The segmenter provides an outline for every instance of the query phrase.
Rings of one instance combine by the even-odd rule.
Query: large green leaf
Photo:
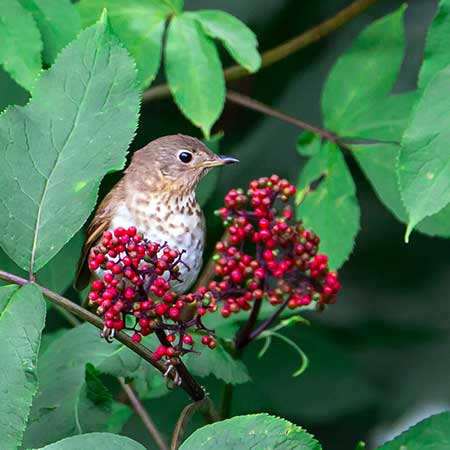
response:
[[[409,216],[406,240],[414,227],[423,219],[442,210],[450,201],[450,148],[448,144],[450,137],[450,131],[448,124],[450,117],[450,99],[444,93],[450,90],[450,66],[438,73],[426,86],[413,114],[411,121],[403,136],[398,162],[398,176],[401,194]]]
[[[40,34],[36,24],[31,14],[23,8],[17,0],[0,0],[0,34],[1,38],[0,53],[0,63],[16,82],[28,90],[32,89],[41,70],[41,60],[42,42]]]
[[[356,197],[356,191],[354,183],[341,151],[334,144],[327,142],[316,155],[310,158],[300,175],[298,186],[300,203],[297,208],[296,213],[297,217],[303,220],[306,227],[317,233],[321,240],[318,252],[328,254],[331,268],[339,268],[346,260],[354,247],[354,241],[359,228],[360,211]],[[313,185],[318,183],[318,187]]]
[[[419,88],[424,88],[436,73],[450,64],[450,0],[440,0],[437,13],[429,29],[427,36],[423,62],[419,76]]]
[[[201,128],[204,134],[208,137],[212,126],[222,112],[225,96],[225,87],[223,71],[216,47],[209,37],[205,35],[199,23],[188,14],[182,14],[172,18],[167,34],[167,42],[165,50],[165,69],[170,89],[178,106],[183,113],[187,117],[196,125]]]
[[[44,327],[46,310],[43,297],[39,289],[34,285],[30,284],[20,288],[13,286],[0,287],[0,359],[2,366],[0,373],[0,425],[1,447],[5,449],[16,449],[21,443],[33,399],[38,387],[38,380],[36,367],[42,331]]]
[[[81,20],[74,6],[70,0],[19,0],[25,9],[26,9],[33,15],[43,39],[44,46],[43,53],[43,57],[46,62],[50,64],[54,61],[58,53],[71,41],[76,37],[81,28]]]
[[[242,22],[231,14],[218,10],[199,10],[190,15],[199,21],[207,34],[212,38],[219,39],[230,54],[236,61],[239,64],[245,68],[250,72],[254,72],[258,70],[261,64],[261,58],[257,49],[258,45],[257,39],[254,33]]]
[[[376,21],[364,30],[355,41],[350,49],[341,56],[331,71],[325,85],[322,97],[322,104],[325,126],[334,131],[339,131],[351,123],[351,117],[370,106],[373,101],[384,97],[389,93],[397,77],[403,57],[404,49],[404,36],[403,17],[405,6],[402,6],[399,10]]]
[[[430,417],[420,422],[403,433],[391,441],[381,446],[378,450],[442,450],[450,448],[450,412],[445,412]]]
[[[192,353],[187,355],[183,358],[189,370],[195,375],[202,377],[206,377],[213,374],[217,379],[222,380],[226,383],[235,384],[233,385],[245,383],[251,380],[246,367],[242,361],[234,358],[224,347],[220,341],[215,349],[210,349],[200,343],[200,336],[196,335],[194,336],[195,348],[200,353]]]
[[[0,175],[0,201],[4,210],[0,217],[0,243],[7,254],[23,269],[36,271],[43,267],[64,245],[82,225],[94,208],[100,180],[108,170],[123,168],[127,148],[134,135],[139,107],[139,95],[136,87],[134,63],[109,30],[105,16],[99,23],[82,32],[78,38],[62,51],[51,69],[42,76],[34,89],[32,100],[24,107],[12,107],[0,116],[0,165],[4,168]]]
[[[86,365],[90,362],[98,371],[116,376],[132,376],[140,366],[143,360],[124,346],[116,342],[109,344],[100,338],[99,331],[87,323],[68,331],[63,335],[50,343],[40,359],[38,367],[38,374],[40,382],[38,393],[33,404],[30,421],[24,439],[27,447],[42,446],[67,436],[88,432],[106,430],[112,412],[110,404],[98,401],[99,397],[94,395],[100,388],[99,381],[92,370],[86,370]]]
[[[369,180],[381,202],[390,210],[399,221],[406,223],[408,218],[406,210],[401,199],[397,177],[396,169],[396,165],[400,148],[398,145],[390,144],[374,144],[370,145],[357,145],[352,146],[352,154]],[[417,225],[417,231],[434,236],[450,237],[450,204],[438,213],[426,218]]]
[[[130,438],[109,433],[90,433],[64,439],[36,450],[145,450],[145,447]]]
[[[37,283],[51,290],[61,294],[65,292],[67,288],[71,285],[74,277],[77,262],[80,254],[83,241],[83,234],[79,231],[60,251],[50,262],[37,272],[36,277]],[[0,248],[0,269],[27,278],[28,274],[17,266]],[[0,279],[0,284],[4,283]]]
[[[181,445],[180,450],[215,450],[219,449],[236,450],[265,449],[314,450],[321,450],[321,445],[312,436],[299,426],[293,424],[287,420],[265,414],[254,414],[256,415],[239,416],[226,420],[202,427],[196,431]]]
[[[163,34],[166,20],[171,11],[171,6],[160,0],[82,0],[77,5],[85,25],[92,25],[101,15],[103,8],[107,8],[108,13],[114,33],[118,36],[134,58],[138,69],[138,77],[141,84],[147,87],[154,79],[160,66]]]

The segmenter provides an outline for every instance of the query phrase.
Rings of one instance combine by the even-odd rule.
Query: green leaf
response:
[[[15,104],[23,105],[27,102],[29,95],[27,91],[14,81],[11,77],[4,69],[0,67],[0,92],[2,93],[0,97],[0,114],[7,106]]]
[[[109,433],[91,433],[67,438],[41,448],[35,450],[145,450],[145,447],[130,438]]]
[[[122,429],[129,420],[133,415],[133,412],[129,406],[125,404],[114,401],[112,404],[112,410],[110,416],[110,418],[108,422],[107,431],[111,433],[120,433]]]
[[[178,14],[182,12],[184,5],[184,0],[163,0],[163,2],[167,4],[172,10],[175,14]]]
[[[450,62],[450,0],[440,0],[437,13],[429,29],[427,36],[423,62],[420,70],[418,84],[421,89],[425,87],[438,72],[446,67]]]
[[[381,446],[378,450],[442,450],[450,447],[450,412],[445,412],[430,417],[420,422],[403,433],[391,441]]]
[[[373,187],[379,199],[394,215],[397,219],[403,223],[407,222],[407,213],[401,199],[397,178],[396,167],[400,147],[392,144],[379,144],[375,145],[364,145],[352,146],[352,154]],[[450,204],[448,206],[436,214],[426,218],[418,224],[417,230],[423,233],[433,236],[450,237]]]
[[[41,62],[42,40],[37,26],[31,14],[23,8],[17,0],[0,0],[0,35],[2,38],[2,42],[0,46],[0,63],[16,82],[29,91],[33,88],[36,79],[39,75],[41,71]]]
[[[239,416],[226,420],[202,427],[196,431],[181,445],[180,450],[215,450],[219,449],[236,450],[265,449],[314,450],[321,450],[321,446],[312,436],[299,426],[293,424],[287,420],[265,414],[254,414],[256,415]]]
[[[105,403],[99,402],[99,396],[95,392],[100,392],[98,383],[86,367],[89,362],[101,373],[106,373],[116,376],[133,376],[143,360],[124,346],[116,342],[109,344],[100,338],[98,330],[88,323],[67,331],[64,335],[49,344],[38,365],[39,391],[33,403],[30,422],[26,431],[24,441],[27,447],[39,447],[67,436],[89,432],[106,430],[112,413],[111,407],[105,408]]]
[[[85,25],[92,25],[101,15],[103,8],[107,8],[108,13],[114,33],[118,36],[135,60],[137,65],[139,82],[144,87],[148,86],[155,78],[160,67],[162,47],[162,41],[166,19],[171,12],[171,6],[161,0],[129,0],[125,1],[119,0],[83,0],[76,4]]]
[[[195,347],[200,353],[195,353],[187,354],[183,359],[191,373],[200,377],[206,377],[210,375],[214,375],[218,379],[230,384],[235,385],[245,383],[251,380],[246,367],[242,361],[234,358],[225,348],[219,340],[215,349],[210,349],[200,343],[201,336],[195,333],[194,337]]]
[[[36,367],[42,331],[44,327],[46,310],[43,297],[39,289],[34,285],[30,284],[23,287],[7,286],[0,288],[0,356],[2,367],[0,374],[0,432],[2,448],[7,449],[14,449],[20,446],[28,418],[33,398],[38,388],[38,379],[36,371]]]
[[[205,35],[199,23],[186,13],[181,15],[173,17],[170,23],[167,34],[167,42],[165,50],[165,69],[170,89],[175,101],[183,114],[202,130],[206,137],[209,137],[211,127],[221,114],[225,98],[225,85],[223,72],[217,49],[209,37]]]
[[[296,148],[298,153],[303,156],[312,156],[316,154],[320,149],[322,145],[320,137],[313,133],[308,131],[305,131],[300,134],[297,140]]]
[[[261,63],[261,58],[257,49],[258,45],[256,36],[251,29],[238,19],[232,15],[223,11],[217,10],[200,10],[190,14],[190,15],[198,20],[207,34],[214,39],[219,39],[236,62],[252,73],[257,71],[260,67]]]
[[[74,6],[70,0],[19,0],[24,8],[32,14],[40,31],[44,45],[43,54],[43,58],[47,63],[52,64],[59,52],[70,42],[75,38],[81,29],[81,20]]]
[[[362,32],[354,42],[351,48],[342,55],[334,66],[329,75],[325,85],[322,97],[322,109],[326,128],[339,132],[345,123],[351,123],[348,119],[351,115],[356,115],[359,110],[364,109],[374,100],[382,98],[388,94],[397,78],[404,52],[404,37],[403,16],[406,6],[402,6],[397,11],[374,22]]]
[[[403,137],[398,162],[398,177],[401,195],[409,216],[409,221],[405,237],[406,242],[411,231],[422,219],[438,212],[450,203],[450,148],[448,144],[450,137],[450,131],[448,127],[450,101],[444,93],[450,89],[450,65],[434,77],[424,90],[414,112],[410,123]]]
[[[298,184],[299,196],[303,197],[297,207],[296,214],[298,218],[303,220],[306,227],[317,233],[321,240],[318,252],[328,254],[331,268],[338,268],[344,263],[352,251],[356,235],[359,229],[360,212],[353,180],[340,150],[333,143],[325,143],[321,150],[308,161],[301,174]]]
[[[0,202],[4,211],[0,216],[0,244],[8,255],[23,269],[38,271],[61,249],[83,224],[95,206],[99,183],[106,172],[122,168],[125,162],[126,150],[134,135],[139,107],[139,95],[136,88],[134,64],[126,51],[110,33],[105,16],[98,24],[81,33],[79,37],[63,50],[52,67],[39,80],[34,90],[32,100],[24,107],[12,107],[0,116],[0,165],[5,168],[0,175]]]
[[[49,289],[58,293],[63,294],[72,283],[74,276],[77,262],[80,254],[83,241],[83,232],[78,232],[59,252],[47,265],[37,272],[36,277],[36,282]],[[0,249],[0,266],[2,270],[27,278],[28,274],[20,268]],[[0,279],[0,284],[4,283]]]

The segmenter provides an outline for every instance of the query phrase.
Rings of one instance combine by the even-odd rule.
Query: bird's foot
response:
[[[171,362],[167,361],[163,364],[165,364],[167,369],[166,370],[163,375],[163,376],[167,378],[167,384],[169,389],[173,389],[173,388],[181,385],[182,383],[182,379],[177,370],[175,365]],[[170,377],[171,372],[174,372],[174,377]]]
[[[113,328],[109,328],[105,326],[100,334],[102,338],[104,338],[108,343],[112,343],[114,339],[116,330]]]

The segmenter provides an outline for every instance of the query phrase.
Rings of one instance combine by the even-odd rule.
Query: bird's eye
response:
[[[192,159],[192,154],[189,152],[185,151],[181,151],[178,156],[179,159],[184,163],[189,163]]]

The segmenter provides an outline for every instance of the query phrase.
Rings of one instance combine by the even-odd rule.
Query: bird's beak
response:
[[[219,155],[215,155],[215,158],[210,160],[205,161],[201,163],[200,167],[205,168],[207,168],[219,166],[237,163],[240,161],[238,159],[230,156]]]

